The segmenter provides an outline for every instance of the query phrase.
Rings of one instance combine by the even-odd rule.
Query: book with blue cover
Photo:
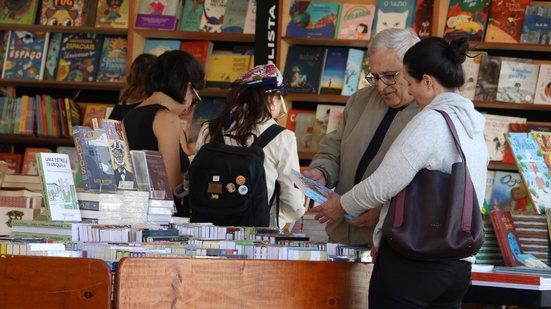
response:
[[[345,71],[343,89],[340,95],[347,96],[351,95],[357,91],[360,78],[360,74],[362,70],[362,62],[364,57],[365,51],[363,50],[350,48],[348,54]]]
[[[402,0],[394,1],[378,0],[377,2],[375,15],[371,35],[372,38],[379,32],[385,29],[392,28],[406,29],[407,28],[413,28],[416,6],[416,0]]]
[[[247,12],[249,4],[249,0],[228,0],[227,4],[224,18],[224,22],[222,26],[222,32],[240,33],[244,33],[244,27],[247,15]]]
[[[326,48],[322,47],[302,46],[293,45],[289,47],[284,70],[284,82],[287,86],[288,92],[301,93],[318,93],[320,85],[321,77],[325,59],[326,52]]]
[[[56,72],[61,46],[62,41],[63,33],[59,32],[55,32],[50,34],[50,40],[46,57],[45,69],[43,79],[46,80],[55,80],[56,76]]]
[[[144,48],[143,52],[159,56],[166,51],[173,50],[179,50],[181,43],[179,40],[157,39],[146,39]]]
[[[6,50],[4,63],[2,67],[2,78],[11,79],[29,79],[42,80],[44,69],[49,40],[49,32],[35,31],[37,32],[23,31],[10,31]]]
[[[200,1],[192,0],[184,0],[185,3],[183,9],[182,19],[178,28],[183,31],[199,31],[201,26],[201,19],[203,15],[204,7],[204,2]]]
[[[296,1],[291,4],[289,12],[290,20],[286,30],[286,36],[293,37],[324,38],[333,38],[335,34],[337,19],[339,15],[340,3],[334,2],[318,2]]]
[[[56,81],[82,81],[91,82],[95,81],[98,69],[98,62],[100,57],[102,40],[101,35],[85,33],[64,33],[63,35],[60,54],[56,74]]]
[[[522,31],[520,39],[520,43],[537,44],[544,44],[548,45],[551,44],[551,6],[542,6],[530,5],[526,7],[524,21],[522,28]]]
[[[348,56],[348,48],[340,47],[329,47],[327,50],[325,65],[322,76],[321,84],[320,93],[325,94],[335,94],[339,95],[343,88],[345,72]]]
[[[127,61],[127,53],[128,45],[126,37],[104,37],[99,67],[98,75],[96,79],[99,82],[111,82],[122,81],[126,75]]]

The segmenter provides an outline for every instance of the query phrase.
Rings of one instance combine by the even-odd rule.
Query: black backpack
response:
[[[273,124],[259,136],[255,138],[253,144],[249,147],[226,145],[222,138],[203,145],[192,160],[189,171],[190,206],[191,210],[190,218],[191,222],[211,222],[219,226],[252,226],[265,227],[269,226],[270,209],[278,190],[277,182],[273,197],[268,201],[265,170],[263,165],[264,157],[263,148],[275,137],[286,128]]]

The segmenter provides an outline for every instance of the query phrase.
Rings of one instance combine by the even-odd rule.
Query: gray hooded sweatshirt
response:
[[[389,202],[394,196],[411,182],[418,171],[424,168],[450,173],[452,164],[461,160],[452,135],[443,116],[435,110],[442,110],[448,113],[456,128],[472,180],[479,205],[483,205],[487,173],[488,153],[483,134],[485,119],[479,112],[475,110],[472,102],[456,93],[447,92],[437,95],[432,102],[421,110],[406,126],[391,146],[378,169],[369,177],[362,181],[341,197],[341,205],[350,216],[357,216],[367,210],[384,204],[373,237],[374,245],[379,246],[381,238],[381,229],[388,210]]]

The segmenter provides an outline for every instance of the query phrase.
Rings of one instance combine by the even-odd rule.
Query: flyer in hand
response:
[[[321,204],[326,202],[328,193],[330,189],[320,184],[314,180],[305,176],[298,171],[293,169],[291,175],[291,179],[293,182],[299,189],[304,194],[309,198],[315,201],[316,203]]]

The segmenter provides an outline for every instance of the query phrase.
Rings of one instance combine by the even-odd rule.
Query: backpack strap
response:
[[[269,202],[270,209],[274,202],[277,196],[276,207],[276,224],[279,229],[279,196],[280,186],[278,181],[276,179],[275,184],[274,192]]]
[[[265,130],[260,136],[258,136],[251,146],[255,146],[263,148],[264,147],[273,139],[280,133],[285,130],[287,129],[277,124],[273,124]]]

